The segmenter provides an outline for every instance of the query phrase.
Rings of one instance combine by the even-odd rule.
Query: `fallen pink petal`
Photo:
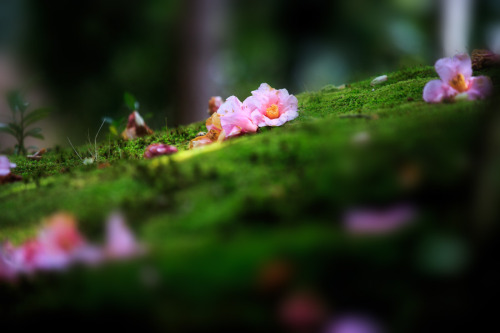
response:
[[[10,162],[7,156],[1,155],[0,156],[0,177],[9,175],[11,173],[11,169],[16,168],[16,164]]]
[[[343,221],[343,223],[347,231],[354,234],[384,234],[392,232],[405,226],[411,222],[416,215],[416,210],[412,205],[402,204],[383,209],[363,208],[358,208],[352,209],[345,214]]]
[[[359,315],[345,315],[334,319],[327,327],[324,333],[380,333],[384,332],[381,328],[379,324],[367,317]]]
[[[141,116],[138,111],[133,111],[129,116],[126,128],[121,135],[124,140],[132,140],[149,135],[153,134],[153,132],[147,125],[144,120]]]
[[[127,226],[122,215],[117,213],[111,215],[107,222],[106,231],[106,237],[105,252],[108,257],[113,258],[125,258],[134,256],[143,252],[143,247],[139,245],[130,229]]]
[[[155,143],[148,146],[145,151],[143,156],[145,157],[143,158],[149,159],[160,156],[165,155],[170,155],[175,153],[179,151],[176,147],[166,144],[159,143]]]

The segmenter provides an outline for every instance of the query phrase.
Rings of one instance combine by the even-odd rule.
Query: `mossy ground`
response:
[[[452,299],[434,306],[438,308],[461,297],[460,288],[443,284],[439,274],[462,273],[461,266],[444,273],[421,257],[430,238],[458,239],[465,248],[472,246],[462,238],[473,226],[468,225],[470,180],[476,166],[477,145],[482,134],[489,104],[483,101],[430,105],[421,100],[424,84],[437,76],[432,67],[420,67],[389,74],[387,83],[372,87],[369,80],[352,84],[341,91],[329,85],[321,91],[298,94],[300,117],[280,128],[265,128],[261,132],[195,151],[186,151],[188,141],[204,128],[203,123],[164,131],[133,141],[100,142],[99,162],[84,166],[70,149],[53,149],[39,161],[30,161],[20,157],[12,159],[24,181],[0,188],[0,238],[19,242],[34,234],[42,219],[58,211],[68,211],[76,216],[84,233],[92,239],[102,239],[104,221],[111,211],[121,209],[140,239],[150,247],[149,255],[142,261],[112,265],[96,270],[74,269],[66,275],[43,275],[0,290],[11,305],[1,304],[0,311],[14,315],[39,315],[62,309],[67,316],[78,318],[83,311],[89,316],[127,314],[127,324],[139,319],[176,330],[183,328],[252,326],[261,331],[275,331],[276,304],[288,293],[304,288],[315,291],[332,307],[349,309],[360,305],[375,305],[368,309],[398,331],[416,331],[414,323],[424,312],[427,319],[435,315],[422,308],[433,296],[420,282],[435,277],[442,296],[455,293]],[[418,207],[419,215],[413,226],[393,236],[354,238],[342,227],[342,216],[348,208],[360,206],[388,206],[407,201]],[[268,262],[285,262],[294,268],[285,282],[269,294],[259,277]],[[176,145],[182,151],[170,157],[142,160],[145,146],[156,141]],[[355,135],[365,131],[369,136],[368,142],[356,142]],[[486,71],[498,85],[498,72]],[[347,114],[372,116],[368,118],[340,117]],[[456,314],[451,308],[443,311],[443,316]],[[111,166],[100,169],[97,165],[107,161]],[[87,147],[78,147],[84,156]]]

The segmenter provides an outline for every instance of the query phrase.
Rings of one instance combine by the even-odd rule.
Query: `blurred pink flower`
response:
[[[143,156],[145,157],[143,158],[150,159],[158,156],[165,155],[169,155],[178,152],[177,148],[173,146],[166,144],[160,143],[156,143],[148,146],[145,151]]]
[[[10,169],[12,169],[16,167],[16,164],[12,163],[10,163],[9,159],[5,156],[4,155],[0,155],[0,176],[6,176],[11,173]]]
[[[323,326],[327,311],[325,305],[321,299],[311,293],[302,291],[300,292],[296,292],[290,295],[281,305],[279,309],[279,317],[282,324],[293,331],[302,332],[309,332],[318,331],[319,328]]]
[[[63,270],[76,263],[83,263],[89,265],[95,265],[106,259],[116,259],[134,256],[143,253],[143,248],[136,241],[133,235],[126,226],[121,215],[112,215],[107,226],[107,241],[104,247],[98,247],[87,243],[76,227],[76,222],[71,215],[60,213],[51,217],[35,239],[31,239],[16,247],[7,242],[0,246],[0,279],[11,280],[21,274],[28,274],[40,270]]]
[[[218,111],[219,107],[223,104],[223,99],[219,96],[214,96],[210,98],[208,105],[208,109],[207,111],[210,116],[214,113]]]
[[[44,228],[42,228],[35,240],[28,241],[15,251],[18,256],[18,261],[24,269],[24,271],[30,271],[34,269],[63,269],[70,265],[74,260],[76,254],[87,246],[87,242],[77,229],[76,222],[73,216],[64,213],[60,213],[50,217]]]
[[[258,90],[252,91],[252,96],[248,97],[243,103],[246,108],[250,111],[251,118],[254,124],[260,127],[269,126],[280,126],[289,121],[295,119],[298,115],[298,101],[296,97],[292,95],[290,95],[286,89],[277,90],[271,87],[267,83],[262,83]]]
[[[248,108],[244,105],[241,102],[237,97],[231,96],[221,105],[217,112],[220,116],[220,120],[222,128],[225,133],[225,138],[236,136],[245,133],[253,133],[257,131],[257,125],[253,123],[250,117],[250,112]]]
[[[334,320],[331,324],[327,326],[325,333],[381,333],[382,331],[378,324],[366,317],[358,315],[350,315],[348,316],[343,316]]]
[[[134,256],[141,253],[143,250],[141,246],[137,242],[134,236],[130,230],[126,225],[123,217],[121,214],[115,213],[109,219],[107,223],[105,252],[107,256],[111,258],[122,258]]]
[[[427,83],[423,92],[423,99],[429,103],[438,103],[447,100],[452,100],[459,95],[470,100],[482,99],[488,96],[492,93],[493,87],[491,80],[485,76],[472,77],[472,66],[470,57],[466,54],[460,54],[450,58],[443,58],[438,60],[435,65],[436,71],[440,77],[440,80],[433,80]]]
[[[347,212],[344,217],[344,226],[349,232],[359,234],[382,234],[391,232],[409,223],[416,215],[415,209],[409,205],[397,205],[384,210],[360,208],[353,209]]]

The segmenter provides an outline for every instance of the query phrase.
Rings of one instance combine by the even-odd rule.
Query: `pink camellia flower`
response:
[[[344,217],[344,225],[349,232],[357,234],[383,234],[391,232],[409,223],[416,215],[415,210],[412,206],[403,204],[405,205],[397,205],[384,210],[372,209],[353,209],[347,212]]]
[[[292,95],[290,95],[286,89],[277,90],[271,87],[267,83],[262,83],[258,90],[252,91],[252,95],[245,100],[243,104],[247,107],[250,112],[253,123],[259,127],[270,126],[280,126],[289,121],[295,119],[298,115],[298,101],[296,97]]]
[[[111,258],[124,258],[134,256],[143,252],[142,246],[138,244],[134,236],[130,230],[126,225],[123,217],[121,214],[115,213],[109,219],[107,223],[106,241],[105,250],[106,255]]]
[[[144,158],[149,159],[159,156],[164,155],[169,155],[178,152],[177,148],[173,146],[167,144],[159,143],[154,143],[156,144],[152,144],[147,147],[144,153]]]
[[[208,105],[208,109],[207,111],[210,116],[214,113],[218,111],[219,107],[223,104],[223,99],[219,96],[214,96],[210,98]]]
[[[428,82],[424,88],[423,95],[423,99],[429,103],[436,103],[453,100],[458,96],[471,100],[481,99],[487,97],[492,93],[493,87],[491,80],[485,76],[472,77],[472,66],[470,57],[466,54],[460,54],[450,58],[444,58],[437,61],[435,65],[436,71],[440,77],[440,80],[435,80]]]
[[[222,128],[225,134],[225,138],[236,136],[245,133],[253,133],[257,131],[258,127],[251,119],[250,111],[236,96],[231,96],[221,105],[217,112],[220,116],[220,120]]]
[[[10,174],[10,169],[12,169],[16,167],[16,164],[12,163],[10,163],[9,159],[5,156],[4,155],[0,155],[0,176],[6,176]]]

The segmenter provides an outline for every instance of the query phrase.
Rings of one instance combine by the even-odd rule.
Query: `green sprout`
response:
[[[10,91],[6,96],[8,103],[12,113],[12,121],[7,123],[0,123],[0,132],[6,133],[12,135],[17,141],[15,148],[16,154],[21,154],[26,155],[26,150],[24,142],[25,138],[30,137],[44,140],[44,138],[41,133],[42,129],[37,127],[28,129],[28,127],[45,118],[49,115],[49,108],[39,108],[30,112],[26,112],[28,108],[29,104],[24,98],[20,91]]]

